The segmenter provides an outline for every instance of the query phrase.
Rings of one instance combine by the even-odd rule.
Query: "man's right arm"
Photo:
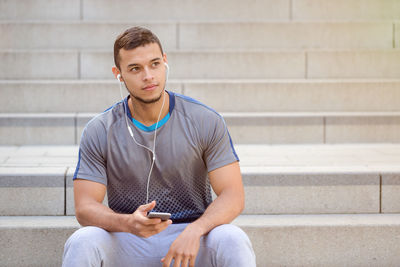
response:
[[[100,183],[82,179],[74,179],[74,194],[76,218],[82,226],[96,226],[104,229],[110,232],[128,232],[141,237],[149,237],[164,230],[173,221],[169,220],[163,222],[158,218],[151,219],[147,218],[147,212],[153,209],[156,205],[155,201],[148,204],[140,206],[133,214],[118,214],[108,207],[102,204],[106,191],[106,186]]]

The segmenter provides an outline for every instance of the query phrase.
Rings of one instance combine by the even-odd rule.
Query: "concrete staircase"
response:
[[[27,0],[15,1],[0,0],[0,133],[0,266],[60,266],[64,241],[79,227],[74,217],[72,183],[71,179],[77,159],[77,147],[83,127],[91,117],[119,100],[118,85],[111,74],[113,41],[121,31],[133,25],[145,25],[158,34],[166,51],[171,69],[169,89],[195,98],[221,112],[224,116],[240,157],[246,193],[246,210],[234,223],[242,227],[248,234],[256,251],[258,266],[396,266],[400,264],[400,14],[400,2],[395,0],[277,0],[165,1],[161,0],[139,1],[74,0],[66,1]]]

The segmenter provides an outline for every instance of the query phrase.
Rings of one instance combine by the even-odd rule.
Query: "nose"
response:
[[[144,70],[144,75],[143,80],[146,81],[151,80],[153,79],[153,75],[150,69],[151,68],[145,67]]]

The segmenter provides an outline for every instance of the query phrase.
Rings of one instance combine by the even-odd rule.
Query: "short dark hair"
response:
[[[162,54],[163,54],[163,50],[160,42],[157,36],[152,32],[150,30],[143,27],[131,27],[118,36],[114,44],[114,62],[117,68],[120,69],[120,60],[119,53],[120,49],[130,50],[148,44],[153,43],[157,43],[159,46]]]

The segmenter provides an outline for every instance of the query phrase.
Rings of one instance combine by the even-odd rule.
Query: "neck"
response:
[[[156,123],[167,115],[169,111],[169,95],[164,90],[162,97],[156,102],[148,104],[140,101],[131,96],[128,100],[128,106],[130,110],[132,117],[136,120],[147,126],[150,126]],[[163,106],[163,101],[165,102]],[[160,113],[161,110],[161,115]]]

